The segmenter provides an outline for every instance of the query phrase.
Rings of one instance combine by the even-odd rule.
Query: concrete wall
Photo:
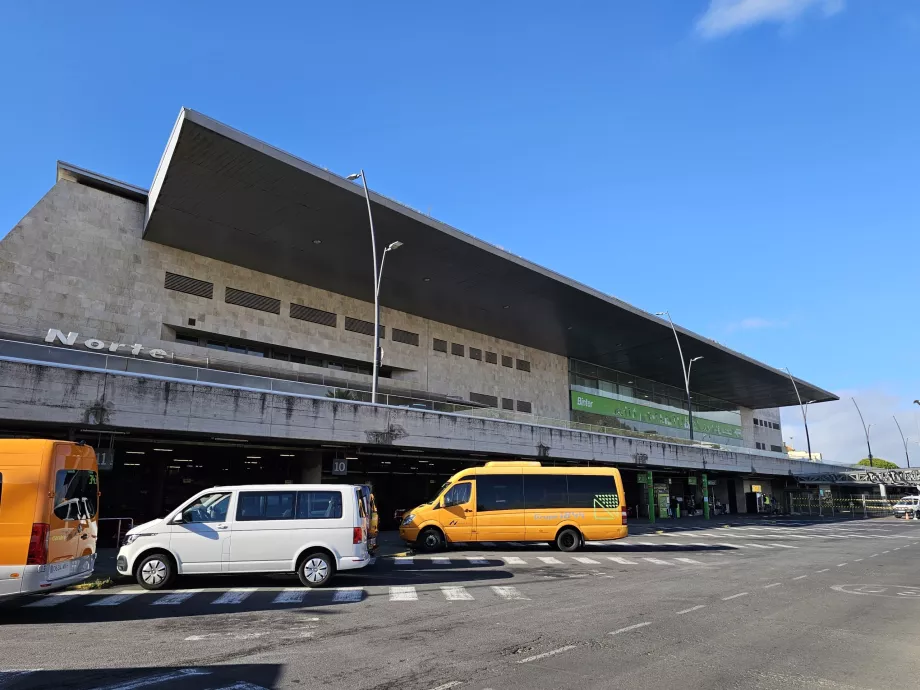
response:
[[[116,429],[155,429],[174,432],[194,432],[210,435],[242,435],[254,438],[280,439],[502,454],[528,458],[564,459],[643,466],[664,466],[781,475],[815,472],[815,464],[735,452],[721,451],[524,424],[321,398],[297,397],[166,381],[0,360],[0,419],[89,427],[100,425]],[[825,465],[828,471],[836,471],[834,466]]]
[[[183,354],[215,355],[215,351],[170,341],[172,327],[187,327],[189,317],[196,320],[195,328],[209,333],[370,362],[373,338],[344,330],[345,316],[373,322],[372,304],[140,239],[145,209],[140,203],[63,179],[56,184],[0,243],[0,331],[40,337],[50,328],[79,332],[81,336],[145,345]],[[565,358],[383,307],[381,319],[386,328],[384,363],[407,371],[384,383],[395,388],[423,390],[469,400],[471,392],[531,402],[533,414],[569,419],[568,364]],[[224,290],[228,286],[282,300],[280,316],[224,303]],[[166,271],[215,283],[213,300],[164,289]],[[338,325],[334,328],[289,318],[289,303],[302,304],[338,314]],[[274,361],[278,367],[335,377],[369,385],[371,376]],[[432,338],[465,345],[463,357],[432,351]],[[391,341],[393,327],[419,334],[419,347]],[[502,354],[531,362],[530,373],[500,366]],[[497,353],[498,365],[468,358],[470,346]],[[220,359],[252,363],[262,361],[256,357],[219,352]]]
[[[765,408],[753,410],[748,408],[741,408],[743,446],[749,448],[757,448],[757,442],[763,443],[768,451],[771,450],[771,446],[778,446],[783,449],[783,443],[780,414],[780,408]],[[778,430],[753,423],[755,418],[762,421],[773,422],[781,426]]]

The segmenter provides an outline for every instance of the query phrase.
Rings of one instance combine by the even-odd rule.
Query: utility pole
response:
[[[862,415],[857,403],[856,404],[855,398],[851,398],[856,408],[863,426],[866,438],[867,443],[869,464],[870,468],[874,467],[872,454],[869,436],[869,428],[871,427],[871,423],[868,428],[865,423]]]
[[[897,418],[893,414],[893,418],[897,426],[902,439],[902,442],[904,446],[907,468],[910,469],[910,463],[908,449],[906,440],[904,436]]]

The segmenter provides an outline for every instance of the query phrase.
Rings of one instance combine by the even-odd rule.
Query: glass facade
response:
[[[641,432],[654,436],[690,439],[689,420],[685,390],[578,360],[569,360],[570,378],[571,416],[574,421]],[[734,404],[691,391],[694,439],[719,444],[742,445],[742,433],[740,409]]]

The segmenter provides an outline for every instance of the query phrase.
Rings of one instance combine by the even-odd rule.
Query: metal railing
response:
[[[789,494],[789,512],[793,515],[845,518],[849,517],[854,518],[885,517],[893,515],[893,507],[898,503],[899,499],[866,494],[846,497],[820,496],[816,494]]]

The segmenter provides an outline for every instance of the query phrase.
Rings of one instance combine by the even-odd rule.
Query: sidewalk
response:
[[[702,517],[691,517],[675,519],[659,518],[653,523],[647,518],[629,518],[628,525],[630,535],[646,534],[661,531],[667,532],[693,529],[744,526],[757,524],[768,525],[781,525],[787,522],[844,523],[871,519],[877,519],[871,516],[865,518],[860,515],[853,517],[806,515],[772,516],[762,515],[734,514],[713,516],[708,520]]]

